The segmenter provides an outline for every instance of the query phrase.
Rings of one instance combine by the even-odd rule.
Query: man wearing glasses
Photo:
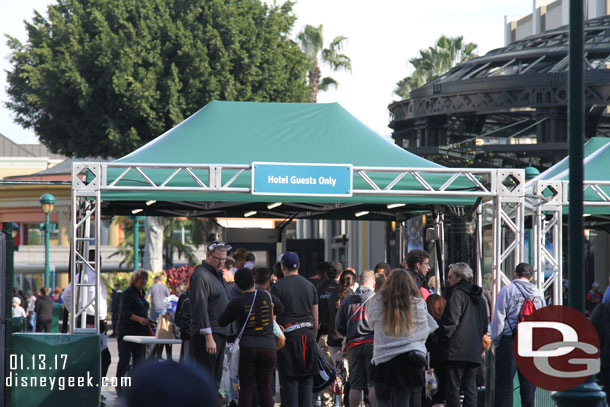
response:
[[[427,275],[430,269],[430,262],[429,255],[425,250],[411,250],[407,255],[407,269],[411,274],[419,288],[428,289],[427,280]]]
[[[207,248],[206,259],[202,264],[195,269],[190,279],[189,297],[192,309],[191,314],[191,344],[194,359],[201,366],[207,369],[215,380],[217,388],[220,383],[223,367],[223,359],[226,341],[230,326],[220,327],[217,320],[229,303],[229,287],[223,279],[222,269],[227,256],[227,252],[232,247],[221,242],[216,241],[209,244]]]

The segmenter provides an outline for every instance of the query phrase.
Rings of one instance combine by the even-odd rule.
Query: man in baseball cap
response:
[[[297,273],[300,263],[298,255],[293,252],[285,252],[279,259],[284,277],[272,287],[271,293],[277,297],[284,306],[283,312],[277,315],[277,322],[285,328],[286,346],[277,352],[277,362],[280,380],[281,405],[286,406],[312,406],[313,376],[318,372],[316,348],[316,333],[318,326],[318,298],[315,286],[308,280]]]
[[[295,270],[299,268],[300,263],[299,258],[297,254],[289,251],[281,255],[280,256],[279,260],[281,264],[282,265],[288,269],[290,269]]]

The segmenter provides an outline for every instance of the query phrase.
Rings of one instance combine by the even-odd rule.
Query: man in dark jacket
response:
[[[334,321],[329,321],[329,299],[340,291],[339,278],[343,270],[341,263],[337,262],[325,262],[319,266],[325,270],[324,273],[327,278],[318,284],[316,287],[319,299],[319,319],[320,319],[317,339],[319,342],[320,337],[324,337],[321,346],[326,352],[326,341],[329,328]]]
[[[113,333],[109,337],[117,337],[118,320],[120,312],[120,300],[122,292],[118,283],[115,283],[113,292],[111,297],[110,304],[112,319],[111,317],[112,323]]]
[[[473,273],[471,268],[465,263],[457,263],[450,266],[447,280],[451,288],[443,315],[438,329],[435,333],[441,350],[439,358],[445,367],[445,375],[444,379],[447,402],[447,407],[460,407],[460,388],[464,394],[463,407],[473,407],[477,405],[477,391],[476,382],[477,370],[481,363],[483,350],[482,339],[487,330],[487,317],[482,296],[482,289],[478,286],[472,284]]]
[[[373,326],[369,323],[367,308],[375,292],[375,274],[371,271],[364,271],[361,276],[359,288],[342,302],[335,318],[336,329],[345,336],[348,351],[349,377],[348,382],[350,386],[349,401],[349,406],[359,406],[362,399],[362,392],[368,389],[369,393],[369,400],[375,400],[374,387],[371,381],[371,373],[370,364],[373,354],[373,341],[374,335]]]
[[[229,302],[229,288],[222,276],[222,268],[230,246],[218,241],[209,244],[207,248],[206,259],[202,264],[195,269],[190,279],[189,295],[191,308],[191,322],[190,326],[192,354],[196,362],[209,371],[218,386],[222,376],[224,353],[229,327],[219,327],[218,319]]]
[[[51,298],[47,294],[46,288],[40,288],[40,295],[36,301],[35,310],[37,318],[36,323],[36,332],[51,332],[53,317],[53,302]]]
[[[411,250],[407,255],[407,270],[415,280],[419,288],[428,288],[427,281],[427,275],[430,269],[430,262],[429,255],[425,250]]]
[[[606,395],[610,394],[610,303],[603,303],[596,306],[593,311],[591,316],[591,320],[598,334],[600,345],[601,370],[599,374],[600,383],[603,387]]]

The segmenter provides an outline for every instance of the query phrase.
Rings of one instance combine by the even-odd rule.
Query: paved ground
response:
[[[111,364],[106,377],[109,382],[115,380],[117,364],[119,359],[118,355],[117,342],[116,338],[108,338],[108,344],[111,355]],[[117,398],[115,388],[106,385],[102,390],[102,395],[106,397],[105,403],[106,407],[116,407],[120,406],[120,400]],[[179,357],[180,345],[174,345],[172,348],[172,353],[173,359],[177,361]],[[162,355],[165,356],[165,350]]]
[[[106,377],[109,383],[115,378],[118,359],[118,355],[117,342],[116,338],[108,338],[108,344],[111,355],[111,363]],[[117,407],[121,406],[121,400],[117,397],[115,388],[110,386],[105,386],[102,390],[102,394],[105,398],[105,407]],[[179,359],[180,345],[174,345],[172,348],[172,358],[177,361]],[[276,393],[275,398],[276,402],[274,406],[279,407],[279,393]],[[276,374],[276,389],[279,389],[279,380]],[[163,357],[165,357],[165,350],[163,353]]]

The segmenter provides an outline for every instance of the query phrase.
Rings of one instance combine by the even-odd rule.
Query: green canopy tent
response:
[[[256,210],[259,217],[304,217],[354,219],[356,213],[370,212],[361,218],[370,220],[395,219],[408,211],[427,211],[431,205],[473,205],[482,186],[478,176],[459,174],[436,195],[426,194],[426,190],[440,190],[451,177],[447,174],[438,173],[412,174],[390,169],[407,167],[442,171],[444,167],[410,153],[375,133],[336,103],[324,104],[263,103],[213,101],[180,124],[128,155],[109,164],[106,182],[113,187],[102,190],[103,209],[105,214],[130,214],[135,209],[142,209],[142,215],[172,216],[242,216],[247,211]],[[353,191],[389,187],[395,190],[412,190],[412,195],[390,193],[343,196],[321,196],[255,195],[251,193],[252,175],[248,167],[254,162],[344,164],[385,170],[381,173],[373,170],[361,177],[354,168]],[[210,168],[196,168],[196,164],[222,166],[220,185],[230,184],[232,190],[206,189],[210,175]],[[185,164],[174,174],[176,168],[159,168],[160,164]],[[410,205],[390,210],[386,205],[402,203]],[[281,202],[281,206],[268,211],[267,204]],[[128,167],[149,162],[149,166]],[[147,206],[142,203],[157,201]]]
[[[610,138],[600,137],[592,137],[584,144],[584,177],[585,183],[584,200],[585,202],[584,213],[590,215],[603,214],[607,215],[610,214],[610,180]],[[526,195],[533,194],[534,186],[541,181],[558,181],[569,182],[569,155],[562,160],[536,177],[526,183]],[[556,191],[551,191],[548,187],[542,192],[544,196],[549,197]],[[563,214],[568,214],[568,202],[564,199]],[[566,189],[564,197],[568,197],[568,191]]]
[[[552,288],[553,304],[562,304],[562,299],[563,251],[562,244],[557,243],[563,241],[562,233],[563,216],[568,215],[569,165],[569,156],[526,183],[526,213],[532,216],[533,265],[537,272],[537,285],[542,291]],[[610,170],[610,138],[593,137],[584,144],[584,213],[587,217],[585,223],[587,228],[596,228],[608,230],[610,220],[607,216],[610,212]],[[545,270],[552,271],[549,278],[545,278]],[[552,244],[548,244],[547,239],[550,235]]]
[[[337,104],[299,104],[214,101],[159,137],[121,159],[111,162],[74,162],[72,179],[73,201],[73,253],[75,267],[70,270],[76,274],[84,264],[97,268],[86,259],[87,248],[95,246],[99,257],[101,215],[132,214],[155,216],[230,217],[254,216],[287,219],[327,218],[332,219],[389,220],[401,221],[417,213],[433,211],[439,215],[447,208],[461,215],[476,207],[478,200],[489,199],[494,201],[493,273],[498,286],[505,280],[504,263],[514,257],[515,263],[521,260],[523,248],[523,212],[524,171],[517,169],[467,169],[445,168],[410,153],[375,133]],[[349,167],[349,189],[342,194],[291,194],[282,190],[270,195],[261,195],[256,190],[255,166],[270,162],[296,165],[307,170],[313,165],[336,165]],[[502,230],[515,235],[511,243],[503,238]],[[505,212],[508,207],[519,209],[511,214]]]

